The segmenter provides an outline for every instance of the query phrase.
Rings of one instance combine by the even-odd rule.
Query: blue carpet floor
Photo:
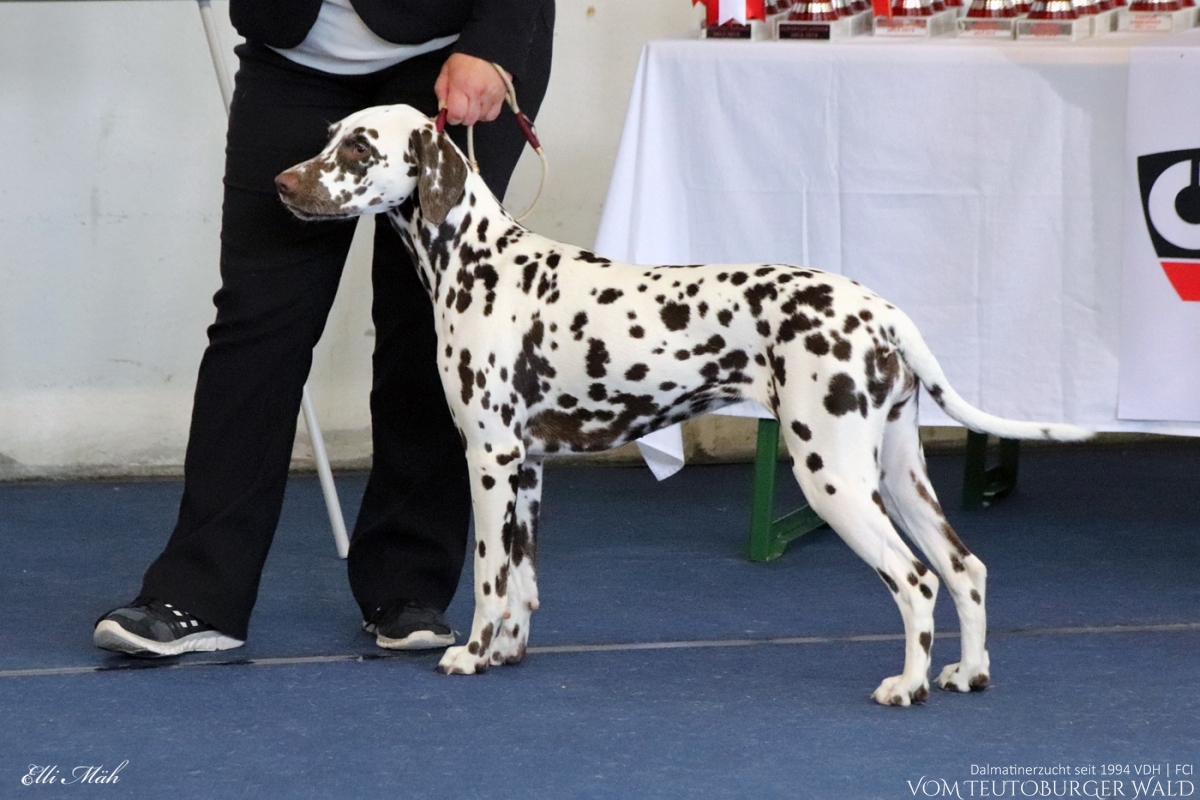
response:
[[[930,472],[959,533],[988,565],[993,688],[963,697],[935,691],[925,706],[913,709],[877,708],[866,697],[902,660],[899,616],[883,584],[826,529],[796,542],[779,561],[756,565],[744,560],[750,475],[748,466],[693,467],[659,485],[642,469],[554,468],[547,471],[540,557],[541,610],[534,618],[531,655],[524,664],[472,678],[438,676],[435,654],[384,656],[361,631],[314,478],[294,479],[245,648],[163,662],[126,661],[91,648],[90,629],[97,615],[136,594],[141,572],[165,540],[181,490],[178,481],[0,485],[0,767],[0,797],[123,797],[897,798],[929,795],[957,782],[960,796],[1041,796],[1001,782],[983,787],[972,765],[1097,768],[1073,780],[1101,780],[1101,764],[1170,766],[1200,762],[1200,447],[1183,446],[1026,451],[1018,493],[985,512],[957,512],[962,457],[931,456]],[[60,779],[79,766],[115,767],[126,761],[113,785],[21,785],[31,765],[57,765]],[[448,614],[464,630],[471,614],[468,576]],[[363,476],[338,476],[344,506],[357,507]],[[958,644],[951,634],[934,644],[935,669],[955,657]],[[947,595],[941,598],[937,625],[948,634],[958,627]],[[1163,792],[1182,790],[1196,777],[1160,773]],[[1132,775],[1118,775],[1125,797],[1135,795]],[[781,504],[796,503],[798,492],[784,483]]]

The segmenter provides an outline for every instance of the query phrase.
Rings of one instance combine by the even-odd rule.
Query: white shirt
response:
[[[410,58],[445,47],[458,39],[456,34],[413,45],[389,43],[369,29],[350,4],[350,0],[323,0],[317,20],[305,38],[297,47],[288,49],[272,48],[293,62],[328,73],[347,75],[368,74],[387,68]]]

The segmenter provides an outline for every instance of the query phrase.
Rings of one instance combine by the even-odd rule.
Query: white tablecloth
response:
[[[1074,44],[988,43],[947,38],[921,42],[862,38],[841,43],[747,42],[672,40],[650,42],[643,50],[595,249],[604,256],[638,263],[793,262],[851,276],[898,304],[917,322],[959,393],[991,413],[1019,419],[1073,422],[1108,431],[1138,431],[1200,435],[1200,425],[1116,419],[1128,51],[1149,37],[1120,34]],[[922,424],[952,424],[934,403],[922,404]]]

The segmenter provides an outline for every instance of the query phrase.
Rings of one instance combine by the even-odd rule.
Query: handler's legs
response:
[[[177,524],[166,548],[145,573],[141,596],[165,602],[233,638],[244,641],[262,570],[281,508],[302,391],[311,363],[312,349],[320,335],[333,300],[353,232],[353,224],[342,222],[308,223],[297,220],[279,203],[273,181],[278,172],[317,153],[327,141],[327,124],[362,106],[362,92],[354,82],[298,67],[264,48],[240,46],[241,61],[228,131],[220,271],[223,285],[214,298],[217,313],[198,375],[185,467],[185,485]]]

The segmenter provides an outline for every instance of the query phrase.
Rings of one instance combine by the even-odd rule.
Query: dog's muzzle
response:
[[[319,171],[309,162],[281,172],[275,179],[275,186],[280,199],[291,212],[302,219],[320,219],[339,218],[351,216],[339,203],[335,202],[317,176]]]

